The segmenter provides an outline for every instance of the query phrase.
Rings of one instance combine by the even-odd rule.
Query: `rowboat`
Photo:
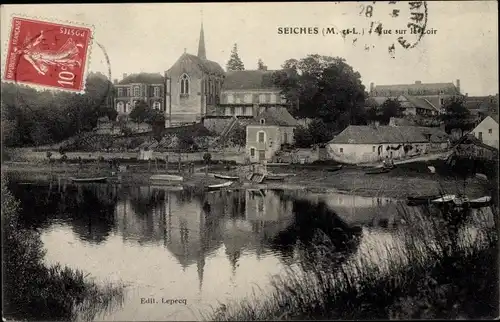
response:
[[[106,177],[95,177],[81,178],[77,178],[71,177],[70,180],[74,182],[81,183],[95,183],[106,182],[108,178]]]
[[[151,188],[164,190],[165,191],[182,191],[184,190],[183,186],[179,185],[167,186],[167,187],[160,185],[151,185]]]
[[[341,168],[342,170],[342,165],[340,165],[327,169],[328,172],[335,172],[340,170]]]
[[[456,195],[445,195],[439,198],[435,198],[437,199],[432,200],[432,203],[446,203],[454,201],[456,199]]]
[[[490,205],[492,200],[493,199],[489,196],[484,196],[476,199],[470,200],[469,199],[468,203],[471,208],[476,208],[474,209],[485,207]]]
[[[239,180],[239,177],[237,176],[233,176],[218,174],[214,174],[215,179],[216,178],[228,180]]]
[[[224,188],[231,186],[233,183],[233,181],[229,181],[219,184],[208,185],[207,188],[208,190],[212,190]]]
[[[183,177],[175,175],[163,174],[159,174],[161,175],[152,175],[150,178],[151,181],[159,182],[163,183],[174,182],[181,182],[183,181]]]
[[[425,195],[421,196],[408,196],[407,199],[407,204],[411,206],[421,205],[430,203],[433,200],[437,199],[442,195]]]
[[[283,181],[285,178],[285,176],[273,175],[266,175],[265,178],[265,180],[274,181]]]
[[[381,167],[383,168],[376,168],[366,171],[365,174],[377,174],[386,173],[391,171],[391,168],[385,168]]]

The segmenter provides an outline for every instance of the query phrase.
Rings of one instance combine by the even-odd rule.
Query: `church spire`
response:
[[[197,56],[202,59],[206,59],[206,53],[204,36],[203,23],[203,13],[201,10],[202,19],[201,23],[201,27],[199,41],[198,54]]]

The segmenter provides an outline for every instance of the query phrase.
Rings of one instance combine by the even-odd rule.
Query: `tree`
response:
[[[142,123],[145,122],[149,124],[153,124],[160,116],[158,111],[151,109],[148,105],[144,100],[139,100],[136,104],[134,108],[129,115],[130,118],[134,121],[138,123]]]
[[[391,117],[401,117],[403,114],[403,109],[400,103],[397,99],[387,99],[381,106],[379,109],[378,118],[377,120],[382,124],[389,124]]]
[[[295,145],[298,147],[306,148],[311,146],[315,144],[324,143],[328,142],[332,137],[332,129],[320,119],[316,119],[311,121],[307,127],[300,126],[296,128],[294,136],[295,141]]]
[[[227,71],[231,71],[244,70],[244,65],[240,58],[238,54],[237,45],[235,43],[231,52],[229,61],[227,63],[226,67]]]
[[[447,133],[453,129],[460,129],[463,131],[471,130],[474,126],[474,121],[472,117],[470,112],[465,105],[464,97],[459,96],[454,96],[445,101],[444,106],[444,113],[440,117],[444,123]]]
[[[292,59],[288,60],[281,66],[285,69],[273,75],[274,84],[281,88],[283,94],[291,104],[291,113],[299,117],[319,118],[334,129],[341,129],[350,124],[364,123],[363,115],[364,103],[366,95],[364,86],[361,82],[361,75],[346,63],[345,59],[338,57],[322,56],[314,54],[300,60]]]
[[[266,70],[266,67],[263,62],[262,59],[259,58],[258,63],[257,62],[258,68],[256,69],[261,70]]]
[[[246,142],[246,130],[243,126],[239,126],[235,128],[232,134],[231,140],[235,145],[244,146]]]

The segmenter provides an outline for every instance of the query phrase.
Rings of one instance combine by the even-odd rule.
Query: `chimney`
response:
[[[460,92],[460,79],[457,79],[456,82],[456,86],[458,90],[459,94]]]
[[[372,93],[374,89],[374,84],[372,81],[370,84],[370,93]]]
[[[124,80],[127,76],[127,73],[123,73],[123,78]]]
[[[420,81],[415,81],[416,86],[417,85],[421,85],[423,83]]]
[[[465,93],[465,96],[468,97],[468,93]]]
[[[118,79],[114,79],[113,82],[113,84],[116,84],[114,85],[118,84]]]

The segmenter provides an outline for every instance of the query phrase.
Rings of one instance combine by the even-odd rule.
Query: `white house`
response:
[[[449,145],[449,137],[442,129],[438,128],[411,126],[380,126],[376,125],[362,126],[358,126],[350,125],[343,131],[329,142],[327,146],[327,151],[330,158],[342,163],[355,164],[362,163],[377,162],[385,159],[386,157],[395,159],[423,154],[433,151],[445,150]]]
[[[499,133],[498,116],[497,115],[493,116],[488,116],[481,121],[472,132],[473,135],[482,142],[490,146],[494,147],[498,149],[499,147]]]

